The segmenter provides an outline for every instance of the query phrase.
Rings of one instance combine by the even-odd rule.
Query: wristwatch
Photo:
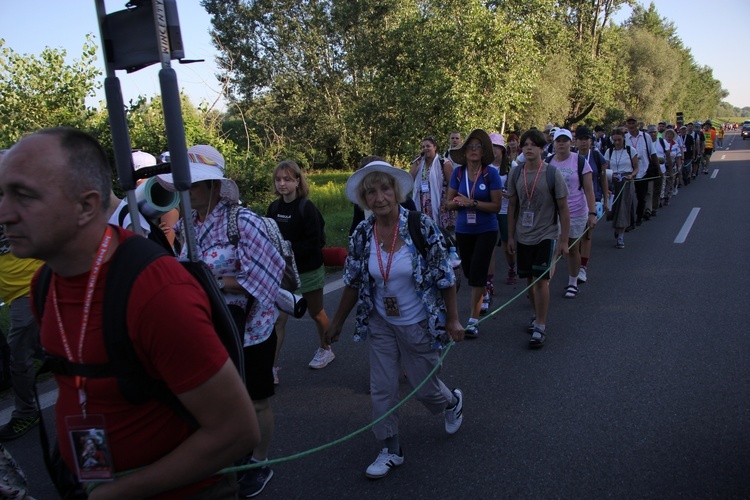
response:
[[[222,277],[219,277],[217,280],[219,290],[223,290],[225,285],[224,281]]]
[[[596,216],[597,214],[597,212],[589,212],[588,215],[591,215]]]
[[[473,200],[472,205],[473,208],[476,208],[478,206],[478,202],[477,200]]]

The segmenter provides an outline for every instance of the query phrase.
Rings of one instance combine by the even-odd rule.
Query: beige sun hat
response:
[[[233,203],[239,203],[239,190],[234,180],[225,177],[225,162],[224,158],[219,151],[212,147],[207,145],[197,145],[188,149],[188,156],[191,178],[191,182],[194,184],[198,182],[209,180],[219,180],[221,184],[220,197],[226,199]],[[166,189],[172,191],[176,191],[172,174],[164,174],[157,176],[158,182]]]
[[[377,160],[369,163],[352,174],[347,181],[345,189],[346,197],[353,203],[358,204],[357,193],[364,178],[371,173],[376,172],[381,172],[389,175],[393,177],[398,185],[402,194],[406,195],[412,192],[413,186],[413,179],[409,173],[384,161]]]

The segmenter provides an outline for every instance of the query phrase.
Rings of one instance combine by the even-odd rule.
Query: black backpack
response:
[[[140,213],[140,217],[144,219],[148,223],[149,229],[148,239],[153,241],[163,247],[171,255],[175,255],[174,251],[163,231],[147,217]],[[128,207],[126,206],[122,211],[121,209],[118,219],[118,225],[124,228],[124,222],[125,218],[129,213]],[[176,244],[177,240],[175,240]],[[179,254],[178,250],[177,254]]]
[[[45,368],[55,374],[78,376],[89,378],[116,378],[124,398],[134,405],[154,399],[168,406],[193,427],[197,428],[197,422],[169,389],[164,381],[150,377],[137,356],[127,329],[127,307],[132,287],[140,273],[156,259],[169,255],[166,250],[148,239],[138,236],[132,236],[121,242],[112,258],[105,284],[102,327],[105,347],[110,362],[103,364],[83,364],[71,362],[67,358],[45,354]],[[244,379],[243,339],[235,324],[209,268],[202,262],[180,262],[206,292],[210,303],[213,323],[216,331],[240,375]],[[42,318],[53,271],[45,264],[40,269],[33,295],[38,317]]]
[[[421,230],[421,219],[422,213],[415,210],[410,210],[408,214],[408,223],[410,236],[417,250],[425,260],[427,256],[427,243],[424,235]],[[443,236],[445,244],[445,249],[447,250],[451,247],[457,248],[455,240],[448,230],[438,226],[438,228]]]

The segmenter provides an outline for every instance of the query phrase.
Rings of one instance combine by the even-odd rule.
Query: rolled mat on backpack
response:
[[[322,249],[323,260],[325,266],[337,266],[339,267],[344,266],[347,255],[347,249],[340,247],[326,247]]]

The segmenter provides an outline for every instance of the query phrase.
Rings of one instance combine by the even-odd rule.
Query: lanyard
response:
[[[540,164],[537,171],[532,188],[531,192],[529,193],[526,175],[526,165],[524,165],[523,177],[524,179],[524,186],[527,197],[527,207],[531,209],[531,203],[533,196],[535,192],[536,186],[543,163],[540,158]]]
[[[112,227],[108,225],[98,249],[94,263],[90,272],[85,294],[82,314],[81,331],[79,338],[77,353],[77,358],[79,363],[83,364],[83,347],[87,330],[93,296],[99,274],[106,254],[112,239]],[[61,338],[66,354],[68,361],[75,363],[76,361],[67,338],[60,312],[57,298],[55,278],[53,273],[52,290],[52,299]],[[79,400],[84,418],[86,418],[86,398],[85,387],[86,379],[76,375],[75,380],[79,395]]]
[[[615,166],[617,170],[614,172],[618,173],[626,171],[624,168],[621,171],[621,163],[622,157],[625,152],[625,148],[621,149],[623,150],[619,150],[619,153],[615,162]],[[618,152],[618,150],[614,149],[613,151],[613,155],[615,154],[614,153]]]
[[[432,161],[431,161],[428,166],[427,158],[423,156],[422,162],[423,160],[422,173],[422,180],[423,182],[427,181],[429,173],[428,170],[432,165],[434,162],[434,156]]]
[[[469,179],[468,181],[469,173],[469,169],[467,165],[466,170],[465,185],[466,183],[467,196],[471,199],[473,199],[479,177],[482,175],[483,168],[481,166],[477,171],[477,172],[471,191],[469,188]]]
[[[378,262],[381,274],[383,276],[384,284],[384,289],[387,289],[387,281],[389,277],[394,254],[395,247],[398,233],[398,221],[397,221],[394,228],[390,251],[387,262],[387,266],[384,270],[383,265],[381,251],[381,247],[379,243],[379,238],[377,228],[377,224],[372,225],[376,241],[376,247]]]
[[[634,143],[633,141],[633,137],[631,134],[630,140],[631,144],[636,151],[637,151],[637,146],[641,137],[640,131],[636,137],[636,139]]]

